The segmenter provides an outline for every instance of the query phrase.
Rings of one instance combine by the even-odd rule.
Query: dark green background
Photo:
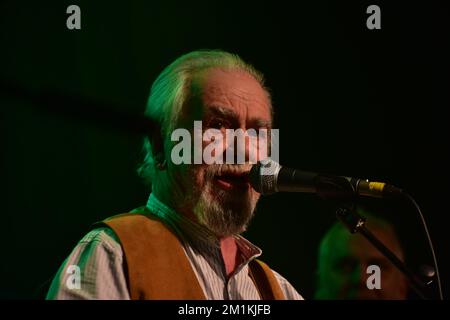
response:
[[[163,68],[181,54],[200,48],[218,48],[237,53],[264,72],[273,94],[277,125],[280,129],[281,164],[315,171],[372,178],[393,183],[409,191],[421,205],[428,219],[439,259],[445,288],[449,289],[448,226],[448,123],[447,110],[449,106],[448,30],[449,12],[443,1],[358,3],[351,1],[296,3],[274,1],[270,3],[217,1],[194,2],[144,1],[28,1],[3,1],[0,5],[0,69],[2,81],[14,82],[36,91],[48,90],[60,94],[68,94],[112,105],[131,113],[139,114],[143,112],[151,83]],[[141,137],[115,129],[45,112],[32,102],[3,94],[0,98],[1,118],[1,219],[0,298],[37,298],[42,284],[52,277],[64,259],[93,222],[144,204],[148,192],[134,173],[140,157]],[[313,196],[298,194],[279,194],[262,199],[255,219],[246,236],[263,249],[265,261],[290,280],[307,299],[313,296],[317,246],[322,233],[335,221],[333,208]],[[410,207],[402,206],[389,215],[401,233],[412,267],[431,262],[416,213]],[[370,31],[365,26],[367,4],[379,4],[382,11],[382,30]],[[81,8],[82,29],[78,31],[66,29],[66,7],[77,3]],[[68,107],[63,103],[57,107],[63,110]]]

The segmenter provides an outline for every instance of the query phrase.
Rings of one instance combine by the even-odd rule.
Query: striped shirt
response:
[[[250,261],[261,255],[262,251],[240,235],[235,236],[238,252],[241,256],[240,263],[231,275],[227,276],[220,248],[220,242],[209,230],[177,213],[158,200],[152,193],[147,203],[146,210],[159,217],[182,241],[184,251],[193,269],[206,298],[212,300],[260,300],[258,290],[248,274],[248,265]],[[106,227],[92,230],[80,241],[60,268],[51,285],[46,299],[87,299],[126,300],[130,299],[130,294],[128,289],[124,263],[124,254],[118,238],[112,230]],[[298,300],[303,299],[287,280],[274,271],[275,275],[286,298]],[[79,275],[79,281],[74,279]]]

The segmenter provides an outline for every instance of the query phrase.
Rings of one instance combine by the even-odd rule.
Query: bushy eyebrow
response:
[[[210,106],[207,110],[206,115],[209,116],[214,116],[231,119],[238,121],[238,117],[236,113],[230,109],[220,106],[213,105],[215,106]]]
[[[239,123],[239,118],[237,114],[232,110],[228,108],[221,106],[214,105],[209,107],[208,106],[206,113],[206,117],[217,117],[231,120],[237,124]],[[249,120],[249,127],[260,128],[271,128],[272,124],[272,122],[259,118],[254,118]]]
[[[265,120],[257,118],[255,119],[251,119],[250,121],[251,127],[258,128],[265,128],[270,129],[272,126],[272,122],[270,121]]]

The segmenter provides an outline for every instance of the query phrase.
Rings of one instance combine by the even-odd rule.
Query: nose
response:
[[[240,164],[245,163],[255,164],[263,158],[267,158],[268,156],[267,132],[260,130],[256,130],[252,128],[248,129],[244,128],[239,128],[239,132],[242,136],[236,135],[232,143],[233,147],[232,148],[235,152],[234,156],[235,158],[235,162]]]
[[[349,279],[351,284],[355,287],[359,287],[365,283],[365,274],[363,269],[361,265],[357,264],[359,265],[355,265],[352,270],[349,274]]]
[[[367,290],[367,281],[370,275],[370,273],[368,274],[367,272],[369,264],[365,263],[361,263],[359,266],[359,280],[360,278],[359,284],[360,288],[366,288]]]
[[[231,130],[227,130],[226,134],[227,146],[226,150],[227,154],[227,162],[228,162],[232,154],[233,164],[243,164],[247,162],[249,153],[248,144],[248,139],[247,132],[242,128]]]

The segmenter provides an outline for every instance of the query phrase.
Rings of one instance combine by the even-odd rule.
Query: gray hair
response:
[[[191,85],[193,77],[199,72],[211,68],[220,68],[242,70],[255,78],[266,92],[270,100],[270,94],[264,83],[264,76],[252,66],[241,59],[238,55],[219,50],[200,50],[191,52],[181,56],[164,69],[153,83],[145,111],[145,115],[153,120],[160,125],[163,141],[169,137],[170,133],[175,127],[178,122],[178,118],[184,107],[188,102],[191,96]],[[137,170],[138,174],[147,184],[151,184],[155,176],[155,160],[152,151],[151,143],[148,137],[145,136],[143,146],[143,160]]]

